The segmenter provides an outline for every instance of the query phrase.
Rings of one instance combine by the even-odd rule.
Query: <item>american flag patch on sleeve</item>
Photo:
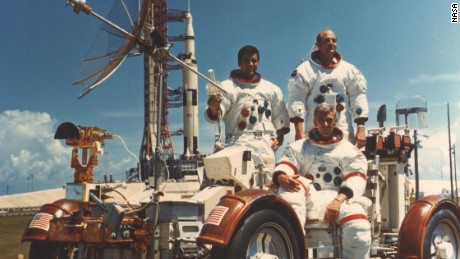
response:
[[[228,210],[228,208],[223,206],[216,206],[210,214],[206,220],[204,224],[211,224],[216,225],[218,226]]]
[[[48,232],[50,224],[50,220],[53,219],[53,215],[46,213],[37,213],[32,220],[29,226],[29,228],[37,228],[42,229]]]

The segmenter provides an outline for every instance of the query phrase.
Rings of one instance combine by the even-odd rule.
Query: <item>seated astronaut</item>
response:
[[[352,259],[369,258],[371,239],[370,225],[366,211],[366,206],[370,205],[370,200],[363,196],[366,186],[367,160],[360,150],[344,138],[342,131],[336,127],[335,107],[327,103],[321,103],[314,110],[314,128],[308,132],[308,138],[296,141],[285,149],[282,157],[274,170],[272,182],[279,186],[278,192],[281,197],[290,203],[296,212],[303,227],[308,218],[318,218],[326,222],[339,224],[341,228],[342,242],[342,257]]]
[[[220,83],[221,89],[218,94],[211,94],[208,100],[205,116],[210,123],[219,123],[221,118],[225,125],[225,140],[224,151],[229,153],[242,152],[241,150],[250,151],[251,159],[254,163],[255,170],[269,177],[275,165],[275,152],[283,142],[284,135],[289,132],[289,117],[281,89],[261,76],[257,71],[259,59],[259,52],[256,47],[248,45],[241,48],[238,53],[238,63],[239,69],[232,70],[229,79]],[[211,159],[215,156],[221,156],[220,151],[206,159]],[[208,169],[205,159],[205,164],[208,177],[212,178]],[[256,178],[256,182],[264,182]],[[271,178],[266,182],[271,184]]]

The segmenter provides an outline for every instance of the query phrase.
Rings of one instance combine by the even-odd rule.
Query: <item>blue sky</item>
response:
[[[273,0],[236,0],[230,1],[192,0],[190,4],[194,23],[198,69],[204,74],[210,67],[215,70],[217,80],[227,79],[230,70],[236,68],[236,54],[241,45],[252,44],[259,48],[261,55],[259,70],[263,77],[279,85],[287,96],[286,83],[291,70],[312,50],[316,33],[326,27],[335,31],[338,38],[338,49],[342,56],[361,70],[368,81],[368,96],[371,112],[367,128],[377,126],[376,111],[381,104],[387,104],[387,126],[395,125],[394,111],[397,100],[402,97],[417,94],[426,96],[428,104],[429,128],[418,131],[430,138],[422,138],[419,168],[423,179],[447,179],[449,170],[447,143],[447,110],[446,103],[450,103],[452,145],[457,143],[459,131],[460,83],[460,24],[451,24],[450,1],[409,0],[405,1],[316,1],[298,0],[282,2]],[[24,192],[32,189],[30,175],[34,175],[34,190],[59,187],[72,179],[73,172],[69,165],[70,153],[64,143],[53,140],[54,131],[60,123],[67,121],[86,126],[97,126],[122,136],[131,151],[138,155],[142,138],[143,118],[143,57],[128,58],[116,72],[99,87],[81,100],[76,100],[83,88],[71,84],[77,79],[82,60],[94,40],[100,22],[93,17],[74,13],[63,1],[46,1],[32,6],[31,1],[8,1],[0,11],[0,28],[2,56],[0,66],[0,195],[6,194],[7,185],[10,193]],[[107,156],[100,158],[100,167],[94,171],[97,180],[106,170],[119,179],[123,178],[125,170],[135,166],[135,162],[117,139],[106,143]],[[210,153],[212,146],[214,127],[206,123],[202,115],[206,100],[205,81],[199,80],[200,115],[200,152]],[[101,15],[107,15],[114,0],[88,0],[87,4]],[[170,130],[182,128],[181,109],[172,109],[169,116]],[[170,71],[169,87],[179,87],[181,83],[181,71]],[[184,34],[185,23],[173,23],[169,25],[169,35]],[[183,0],[168,1],[168,8],[187,10],[188,2]],[[173,137],[175,153],[182,153],[182,138]],[[177,54],[185,51],[182,43],[174,43],[173,53]]]

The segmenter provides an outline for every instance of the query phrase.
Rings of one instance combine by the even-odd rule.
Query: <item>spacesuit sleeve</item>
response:
[[[283,173],[287,175],[295,175],[298,173],[298,169],[300,164],[300,158],[301,160],[300,154],[294,150],[293,145],[294,144],[291,145],[286,147],[281,158],[275,167],[273,171],[272,180],[276,180],[279,174]],[[276,182],[273,183],[277,184]]]
[[[291,76],[288,81],[288,109],[290,119],[297,118],[304,122],[305,114],[305,102],[310,90],[306,81],[297,71],[297,69],[291,73]]]
[[[366,93],[367,87],[367,82],[365,78],[361,72],[356,68],[353,65],[349,75],[347,91],[349,96],[350,106],[350,113],[352,117],[353,121],[360,118],[367,120],[369,111]]]
[[[363,153],[356,148],[352,149],[357,153],[352,154],[345,158],[345,163],[346,167],[343,168],[343,172],[344,180],[342,186],[350,188],[353,192],[353,197],[358,197],[363,195],[365,191],[366,186],[367,172],[367,161]]]
[[[275,127],[277,131],[282,129],[284,133],[288,133],[290,129],[289,128],[289,124],[290,124],[288,111],[285,103],[283,97],[282,91],[277,87],[275,87],[275,90],[274,99],[272,103],[273,114],[272,117],[272,122]]]
[[[275,167],[273,171],[272,179],[276,180],[278,175],[282,173],[289,175],[294,175],[298,174],[302,175],[304,170],[303,166],[305,163],[305,157],[302,151],[305,140],[299,140],[286,147],[281,158]]]

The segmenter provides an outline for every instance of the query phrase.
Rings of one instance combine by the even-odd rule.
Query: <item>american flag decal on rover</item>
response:
[[[223,206],[216,206],[213,210],[209,216],[206,220],[204,224],[208,224],[219,225],[222,219],[228,210],[228,208]]]
[[[32,220],[29,226],[29,228],[38,228],[47,231],[49,230],[50,223],[49,223],[50,221],[53,217],[53,215],[46,213],[37,213]]]

